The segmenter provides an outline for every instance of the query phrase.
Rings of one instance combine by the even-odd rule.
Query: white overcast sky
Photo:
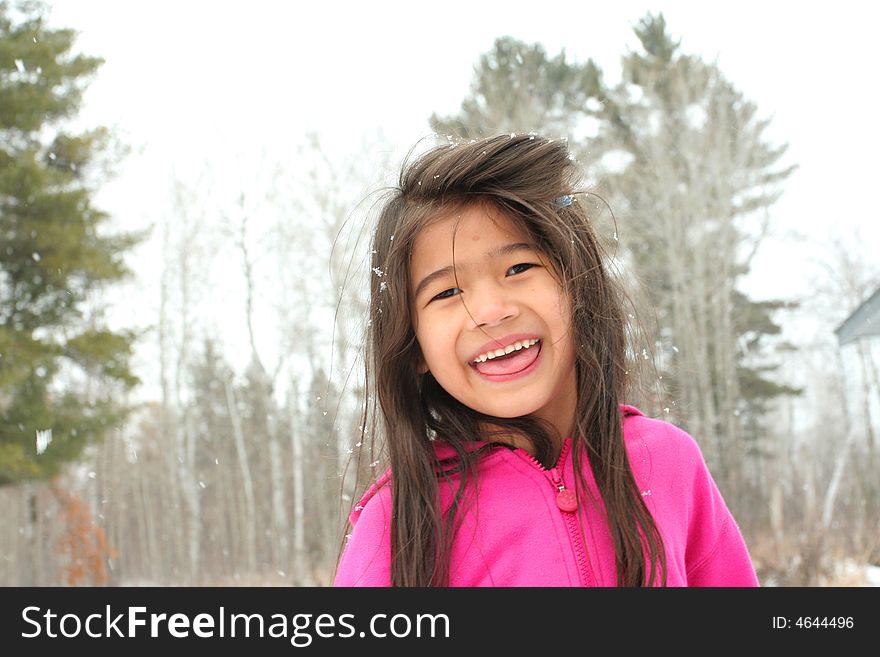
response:
[[[812,279],[821,273],[812,262],[836,233],[873,253],[880,244],[880,219],[875,201],[880,140],[875,43],[880,3],[843,0],[833,2],[734,1],[726,2],[556,1],[339,2],[154,0],[150,2],[95,0],[54,0],[51,22],[79,31],[78,50],[106,59],[86,98],[84,117],[90,123],[112,126],[134,150],[102,197],[113,215],[138,227],[156,219],[152,210],[167,191],[168,172],[237,153],[294,150],[307,130],[317,130],[330,147],[342,153],[381,132],[395,151],[402,151],[431,132],[426,121],[432,112],[454,113],[469,89],[475,63],[500,35],[543,44],[551,56],[563,49],[577,62],[592,57],[605,69],[608,81],[617,80],[621,54],[636,43],[631,26],[648,11],[663,11],[671,32],[681,38],[683,51],[717,61],[725,75],[773,122],[767,135],[790,146],[787,162],[799,164],[773,214],[773,233],[757,257],[744,290],[760,299],[808,294]]]

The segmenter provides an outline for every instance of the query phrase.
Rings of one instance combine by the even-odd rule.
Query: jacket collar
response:
[[[391,471],[389,467],[370,487],[351,511],[349,518],[352,525],[356,523],[364,506],[377,492],[391,480]],[[456,456],[456,450],[442,440],[434,441],[435,453],[440,460]],[[619,407],[623,419],[633,415],[644,416],[643,412],[633,406],[621,403]],[[463,443],[467,451],[474,451],[487,444],[487,442],[475,440]]]

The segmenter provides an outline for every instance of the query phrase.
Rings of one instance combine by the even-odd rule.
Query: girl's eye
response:
[[[518,270],[513,272],[514,274],[522,272],[534,267],[539,266],[532,263],[520,263],[510,267],[508,271],[509,272],[512,270]]]
[[[451,288],[444,291],[432,298],[432,302],[434,300],[442,299],[451,298],[456,290],[460,292],[460,288]]]

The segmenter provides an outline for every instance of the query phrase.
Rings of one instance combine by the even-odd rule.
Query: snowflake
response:
[[[43,453],[52,441],[52,429],[47,429],[45,430],[36,430],[36,449],[38,455]]]

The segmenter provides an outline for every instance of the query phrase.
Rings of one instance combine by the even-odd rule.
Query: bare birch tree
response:
[[[283,351],[279,353],[276,365],[271,375],[267,371],[261,356],[255,331],[255,310],[257,287],[254,270],[256,257],[252,252],[250,243],[249,226],[258,207],[266,200],[262,194],[257,201],[251,201],[249,194],[242,190],[239,194],[235,209],[236,215],[235,219],[226,218],[227,222],[236,224],[235,245],[240,254],[245,288],[245,310],[244,317],[246,321],[254,379],[251,388],[258,396],[257,406],[264,415],[270,477],[271,532],[270,536],[271,558],[275,570],[286,570],[289,557],[289,528],[284,480],[282,475],[283,459],[280,442],[277,403],[274,396],[277,378],[287,356]],[[256,522],[256,515],[248,519],[251,523]],[[264,193],[271,194],[271,188]]]

